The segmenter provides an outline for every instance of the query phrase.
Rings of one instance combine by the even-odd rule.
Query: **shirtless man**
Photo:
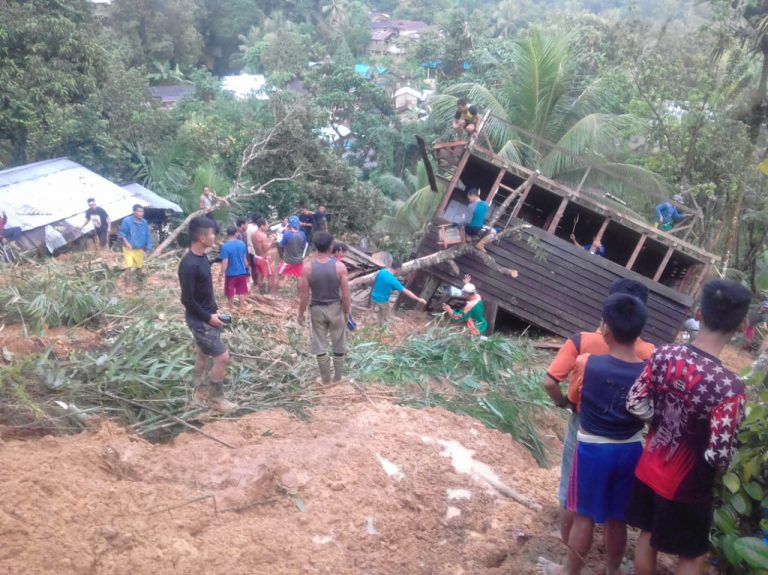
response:
[[[257,229],[252,233],[251,240],[255,254],[255,265],[258,270],[260,288],[262,292],[276,294],[278,276],[272,264],[270,250],[274,246],[274,241],[270,240],[268,233],[268,225],[263,216],[256,221]]]

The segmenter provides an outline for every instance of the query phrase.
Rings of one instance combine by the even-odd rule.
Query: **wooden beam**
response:
[[[691,290],[688,295],[694,298],[696,297],[704,282],[709,274],[710,270],[712,266],[711,261],[710,263],[703,265],[700,273],[698,278],[696,282]]]
[[[664,271],[671,257],[674,252],[674,247],[668,247],[664,257],[657,270],[653,278],[653,281],[658,282]]]
[[[488,205],[490,209],[493,199],[498,191],[501,184],[503,178],[506,173],[506,171],[503,167],[499,172],[495,181],[485,201]]]
[[[594,237],[593,241],[596,240],[602,242],[602,239],[605,232],[609,223],[610,223],[610,218],[606,217],[600,227],[597,233]]]
[[[562,198],[559,206],[547,230],[548,233],[554,234],[567,206],[570,201],[566,198]]]
[[[541,173],[537,170],[531,174],[521,187],[522,189],[519,199],[512,212],[510,217],[517,217],[523,206],[529,193],[532,188],[534,183],[538,178]]]
[[[630,258],[625,266],[626,269],[631,270],[647,238],[646,234],[641,234],[640,238]]]
[[[582,188],[585,182],[591,171],[592,166],[589,166],[585,172],[577,187],[575,191],[578,194],[580,194]]]
[[[483,300],[485,308],[485,315],[488,325],[486,335],[489,335],[493,333],[495,329],[495,323],[497,318],[499,305],[497,301],[493,300]]]
[[[462,157],[457,166],[450,183],[442,200],[437,210],[437,214],[442,214],[444,213],[456,186],[464,169],[465,168],[470,156],[470,151],[469,146],[467,146]]]
[[[528,179],[506,198],[489,222],[488,227],[494,227],[498,221],[518,195],[522,196],[520,201],[524,201],[524,197],[532,186],[540,174],[541,173],[537,170],[529,175]],[[518,209],[519,203],[514,209]]]

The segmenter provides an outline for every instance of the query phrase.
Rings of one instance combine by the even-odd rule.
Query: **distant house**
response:
[[[128,189],[121,187],[67,158],[59,158],[21,166],[0,171],[0,212],[5,211],[9,220],[8,225],[22,228],[22,236],[19,243],[25,249],[51,253],[94,229],[89,222],[83,230],[88,197],[96,199],[98,205],[106,210],[113,222],[130,215],[134,204],[151,207],[158,201],[145,199]]]
[[[160,101],[163,107],[171,109],[175,107],[183,97],[194,93],[195,89],[193,86],[187,85],[176,85],[172,86],[156,86],[150,87],[150,91],[154,97]]]
[[[96,18],[103,21],[109,19],[111,15],[111,8],[112,0],[89,0],[94,6],[94,14]]]
[[[225,76],[221,78],[222,90],[233,93],[235,98],[241,100],[252,98],[263,100],[269,99],[269,88],[265,76],[261,75],[239,74],[240,75]]]
[[[416,108],[424,99],[422,92],[407,86],[397,89],[393,94],[394,106],[397,113],[399,114],[413,108]]]
[[[385,18],[383,13],[372,13],[369,17],[369,25],[371,32],[371,41],[368,48],[368,54],[373,56],[384,55],[399,58],[403,57],[407,54],[410,44],[419,39],[421,35],[429,29],[429,25],[423,21],[395,20]]]

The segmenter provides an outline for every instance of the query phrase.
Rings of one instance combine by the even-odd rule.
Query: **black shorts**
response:
[[[213,327],[209,324],[195,317],[186,314],[186,322],[193,334],[196,343],[199,349],[206,355],[213,357],[218,356],[228,351],[221,338],[221,330]]]
[[[485,228],[481,227],[467,225],[464,226],[466,236],[475,237],[481,237],[486,234],[483,233],[484,229]]]
[[[639,479],[635,478],[629,501],[626,518],[628,524],[651,533],[651,546],[658,551],[687,558],[696,558],[709,551],[709,535],[712,518],[712,503],[695,504],[672,501],[660,496]]]

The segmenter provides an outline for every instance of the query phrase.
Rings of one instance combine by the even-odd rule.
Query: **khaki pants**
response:
[[[380,326],[385,327],[390,323],[392,314],[392,308],[389,302],[381,303],[376,302],[372,302],[374,307],[377,312],[378,322]]]
[[[342,306],[340,302],[335,304],[310,306],[310,318],[311,322],[310,339],[310,349],[312,354],[319,355],[328,353],[328,341],[330,335],[331,351],[335,354],[345,354],[347,350],[346,334],[347,328]]]

